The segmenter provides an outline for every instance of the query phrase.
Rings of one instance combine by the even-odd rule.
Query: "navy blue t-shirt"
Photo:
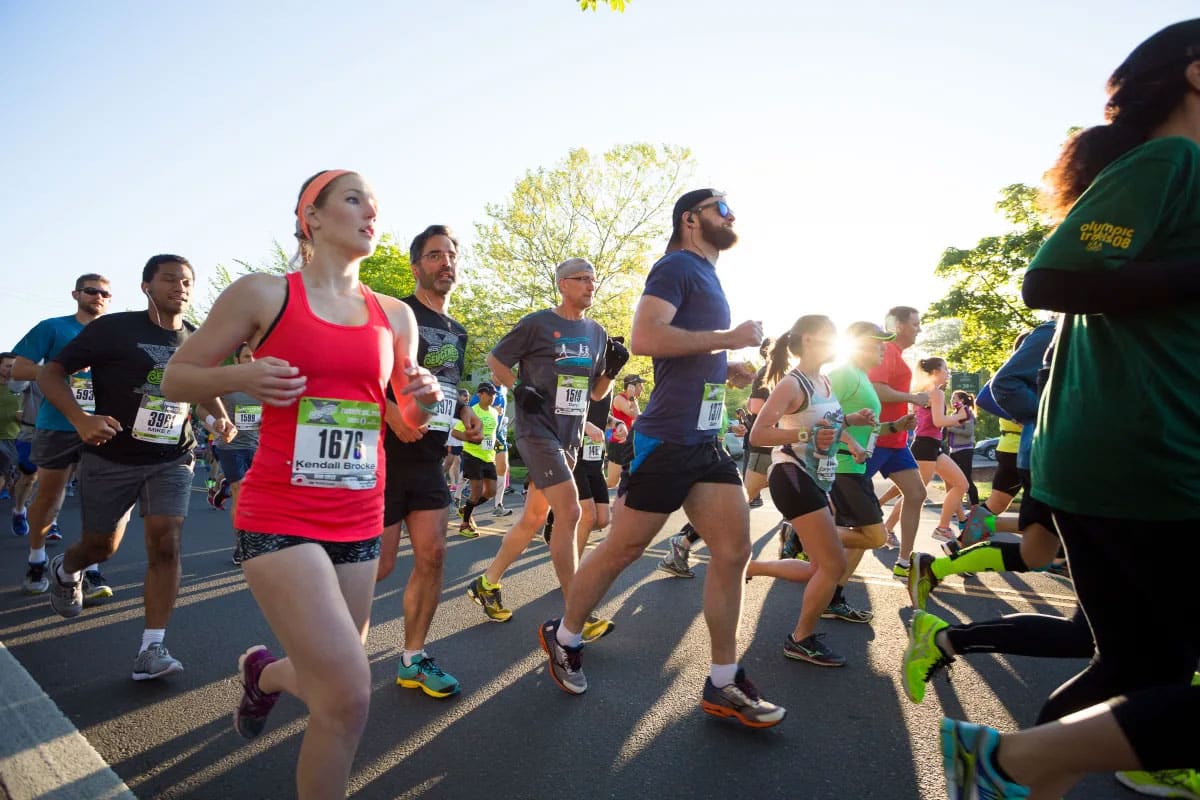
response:
[[[690,445],[710,442],[718,435],[725,418],[724,400],[727,371],[727,354],[723,352],[653,359],[654,387],[647,406],[638,419],[636,427],[640,435],[675,444]],[[705,259],[687,250],[679,250],[667,254],[653,266],[647,278],[644,294],[665,300],[677,309],[671,325],[685,330],[702,331],[727,330],[730,326],[730,309],[714,266]]]

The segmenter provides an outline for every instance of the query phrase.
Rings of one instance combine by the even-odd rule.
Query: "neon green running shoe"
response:
[[[1135,792],[1156,797],[1173,798],[1183,798],[1187,800],[1200,800],[1200,772],[1190,769],[1151,771],[1122,771],[1115,774],[1118,782]]]
[[[921,703],[926,692],[926,684],[937,670],[952,663],[955,659],[936,645],[936,636],[938,632],[949,627],[947,622],[932,614],[919,610],[915,610],[909,631],[909,643],[902,658],[902,681],[906,696],[914,703]]]
[[[925,610],[928,597],[940,582],[938,578],[933,574],[932,567],[935,557],[929,554],[918,552],[913,552],[908,577],[908,586],[911,603],[914,609]]]
[[[899,580],[907,582],[910,570],[908,565],[907,567],[898,563],[893,566],[892,573],[893,577]]]

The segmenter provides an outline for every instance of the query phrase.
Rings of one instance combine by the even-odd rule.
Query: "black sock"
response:
[[[700,540],[700,536],[691,523],[687,523],[681,531],[689,542],[693,544]]]
[[[831,601],[831,605],[845,602],[844,601],[844,586],[838,585],[835,589],[834,595]]]
[[[463,508],[463,519],[464,523],[470,523],[473,510],[477,507],[478,503],[468,499]]]

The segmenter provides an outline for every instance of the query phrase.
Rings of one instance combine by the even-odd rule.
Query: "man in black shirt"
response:
[[[416,430],[403,421],[394,402],[389,401],[385,439],[387,474],[383,538],[378,577],[381,581],[394,570],[402,524],[407,526],[415,560],[403,599],[405,644],[397,672],[397,685],[415,688],[440,699],[460,692],[458,680],[441,670],[423,646],[441,595],[448,507],[451,501],[442,470],[449,431],[458,418],[463,421],[468,439],[477,443],[482,436],[479,418],[456,398],[465,367],[467,331],[446,313],[447,301],[457,281],[457,242],[448,227],[434,224],[415,237],[410,247],[410,262],[416,283],[413,295],[401,299],[413,310],[419,331],[417,361],[441,383],[443,399],[429,424]]]
[[[144,589],[145,630],[132,676],[135,681],[159,678],[184,669],[163,645],[166,626],[174,606],[180,577],[180,537],[190,498],[195,443],[187,404],[166,401],[159,387],[166,363],[192,329],[183,319],[194,277],[190,264],[180,255],[158,255],[151,258],[144,267],[141,286],[148,299],[148,310],[104,315],[90,324],[41,369],[38,382],[46,400],[59,410],[75,428],[85,446],[80,462],[81,540],[50,562],[51,605],[60,616],[75,617],[82,611],[81,569],[92,563],[104,563],[118,548],[135,501],[143,515],[148,563]],[[66,377],[90,366],[96,409],[90,414],[79,405]],[[211,415],[210,426],[228,441],[237,433],[218,399],[197,405],[198,414]]]

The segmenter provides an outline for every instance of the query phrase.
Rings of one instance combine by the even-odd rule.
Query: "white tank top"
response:
[[[791,430],[807,430],[810,434],[809,442],[776,446],[772,451],[772,463],[794,463],[810,475],[822,490],[829,491],[836,475],[838,446],[837,439],[844,425],[844,413],[827,377],[822,375],[818,386],[798,369],[794,369],[785,375],[784,379],[792,378],[799,383],[806,396],[806,402],[799,411],[782,416],[777,424],[779,428]],[[818,422],[824,420],[835,428],[835,440],[826,456],[817,456],[813,431]]]

